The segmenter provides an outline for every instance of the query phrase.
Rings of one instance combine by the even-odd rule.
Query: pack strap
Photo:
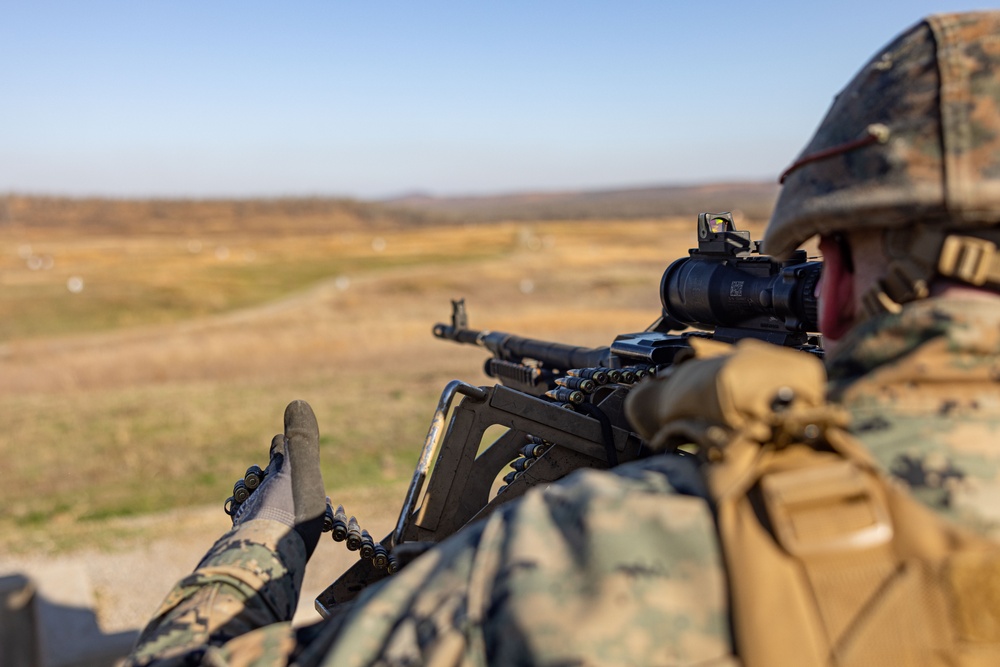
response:
[[[1000,290],[1000,247],[994,240],[960,233],[948,233],[942,229],[919,225],[912,228],[885,231],[885,249],[890,259],[884,276],[862,298],[862,309],[867,317],[887,312],[896,314],[902,310],[902,304],[929,296],[929,283],[938,276],[973,286]]]

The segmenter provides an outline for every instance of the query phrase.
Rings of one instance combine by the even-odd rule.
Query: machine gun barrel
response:
[[[611,353],[609,347],[590,348],[517,336],[507,333],[495,331],[479,331],[465,328],[455,324],[449,325],[439,323],[433,327],[434,337],[485,347],[498,359],[520,363],[524,358],[539,361],[546,368],[563,370],[610,365]],[[453,301],[453,321],[461,321],[464,314],[464,303],[460,301]]]

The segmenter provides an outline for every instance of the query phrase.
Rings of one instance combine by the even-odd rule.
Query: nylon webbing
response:
[[[902,304],[926,297],[930,294],[929,285],[936,275],[973,286],[1000,289],[1000,254],[996,242],[983,238],[959,234],[947,234],[942,230],[917,225],[916,229],[888,230],[885,237],[887,254],[890,260],[884,276],[863,295],[861,300],[863,313],[867,318],[884,312],[899,313]]]

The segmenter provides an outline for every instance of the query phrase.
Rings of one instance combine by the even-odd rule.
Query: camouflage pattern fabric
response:
[[[208,552],[191,575],[181,580],[168,595],[139,638],[126,665],[134,665],[247,664],[248,644],[244,639],[221,653],[213,648],[259,628],[266,628],[254,634],[257,638],[250,642],[250,653],[265,651],[272,656],[281,656],[281,660],[269,664],[284,664],[295,643],[290,621],[296,606],[306,563],[306,550],[301,538],[289,527],[273,520],[259,519],[245,522],[222,537]],[[243,657],[238,660],[218,660],[236,649]]]
[[[179,584],[143,636],[131,664],[283,664],[293,658],[300,665],[474,665],[497,664],[574,665],[739,665],[732,648],[725,576],[713,521],[699,474],[690,459],[661,455],[604,472],[581,471],[543,491],[537,490],[449,539],[390,578],[367,590],[349,610],[311,633],[305,646],[292,647],[293,633],[284,622],[239,636],[254,624],[283,622],[298,589],[277,558],[233,535],[220,541],[193,576]],[[900,313],[871,320],[845,340],[830,364],[832,395],[854,414],[857,434],[891,472],[911,486],[915,495],[936,510],[991,537],[1000,534],[1000,457],[994,452],[1000,421],[1000,304],[976,301],[930,300],[910,304]],[[282,596],[261,593],[239,569],[249,564],[275,573],[269,580],[291,586]]]
[[[470,665],[503,664],[566,665],[732,665],[724,580],[714,525],[708,506],[701,498],[680,493],[702,491],[700,477],[689,460],[673,456],[661,456],[617,468],[613,473],[582,471],[544,491],[534,492],[418,559],[386,584],[366,595],[332,638],[324,665]]]
[[[1000,391],[1000,305],[978,298],[965,299],[926,299],[907,305],[899,315],[887,315],[866,322],[842,340],[836,356],[828,361],[832,399],[847,407],[853,416],[853,430],[888,471],[909,486],[911,493],[940,514],[993,539],[1000,538]]]

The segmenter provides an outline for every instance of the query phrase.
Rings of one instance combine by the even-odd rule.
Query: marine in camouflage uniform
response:
[[[250,514],[216,544],[195,571],[172,591],[140,638],[129,664],[206,664],[446,665],[471,664],[624,665],[737,665],[723,557],[702,476],[691,458],[660,455],[604,472],[584,471],[504,506],[485,521],[466,528],[391,577],[369,588],[334,618],[309,628],[293,630],[289,622],[308,552],[308,539],[292,524]],[[850,410],[854,431],[884,467],[928,507],[981,534],[995,539],[1000,519],[1000,451],[995,446],[1000,420],[1000,297],[946,287],[953,280],[994,290],[1000,289],[1000,270],[979,267],[970,241],[952,264],[937,262],[949,235],[990,241],[1000,214],[1000,12],[932,17],[903,34],[867,65],[842,94],[789,174],[765,242],[768,251],[781,256],[815,233],[827,240],[859,230],[886,229],[887,269],[874,279],[852,326],[828,358],[830,398]],[[660,424],[638,426],[651,440]],[[669,380],[643,392],[669,390]],[[924,238],[918,246],[908,245],[907,236]]]

